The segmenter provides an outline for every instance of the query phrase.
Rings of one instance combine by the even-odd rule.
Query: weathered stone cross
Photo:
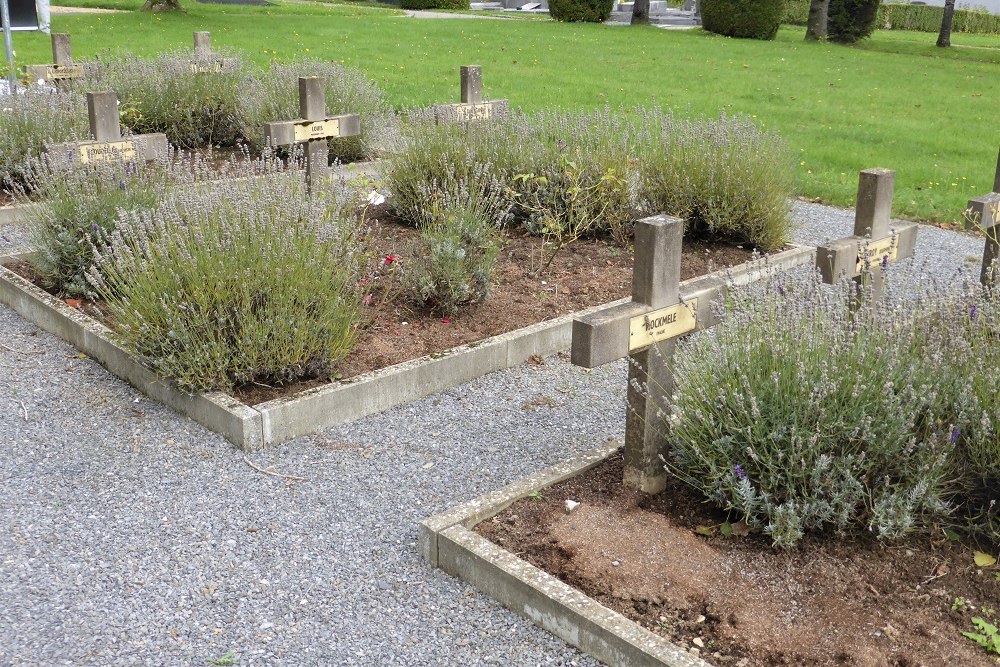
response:
[[[675,217],[660,215],[637,221],[635,231],[635,257],[632,286],[632,301],[607,308],[574,321],[571,354],[572,364],[592,368],[628,356],[629,364],[625,442],[625,484],[648,493],[657,493],[665,487],[666,473],[661,456],[664,452],[664,438],[656,425],[659,413],[667,411],[669,398],[673,390],[672,357],[677,337],[711,325],[710,301],[717,285],[707,285],[705,292],[680,301],[680,277],[683,221]]]
[[[352,114],[326,117],[324,81],[321,77],[299,77],[300,119],[268,123],[265,127],[266,141],[272,146],[281,146],[305,143],[306,172],[307,182],[311,187],[329,174],[329,151],[327,139],[360,135],[360,121],[358,115]]]
[[[973,199],[969,200],[966,213],[971,223],[984,233],[986,240],[982,263],[980,280],[983,285],[989,287],[996,287],[1000,280],[1000,266],[994,265],[1000,256],[1000,205],[1000,154],[998,154],[997,168],[992,193]]]
[[[482,97],[483,86],[481,66],[460,66],[461,88],[461,103],[437,105],[434,106],[435,119],[438,124],[453,122],[469,122],[502,117],[509,113],[509,104],[507,99],[483,102]]]
[[[234,63],[234,59],[221,57],[212,51],[211,32],[203,31],[197,31],[193,33],[194,45],[194,59],[191,63],[191,71],[195,73],[219,73],[231,67]]]
[[[165,134],[157,133],[130,136],[126,139],[122,138],[119,116],[117,95],[113,92],[91,92],[87,95],[90,129],[95,140],[47,145],[47,153],[53,166],[63,166],[76,163],[88,163],[111,160],[132,161],[148,161],[166,157],[168,144]]]
[[[635,232],[635,254],[631,301],[619,303],[591,313],[573,322],[571,358],[573,364],[593,368],[625,357],[629,359],[625,445],[625,485],[649,493],[657,493],[666,486],[666,439],[660,415],[669,411],[669,401],[673,391],[672,358],[676,341],[680,336],[712,327],[718,322],[713,306],[731,286],[747,284],[774,270],[783,270],[815,262],[813,247],[795,246],[771,256],[765,261],[728,272],[711,274],[680,283],[681,252],[684,223],[679,218],[660,215],[637,221]]]
[[[832,284],[846,278],[852,278],[858,285],[870,275],[872,290],[872,302],[877,301],[883,287],[883,273],[879,266],[913,256],[918,225],[914,223],[890,224],[895,172],[887,169],[874,168],[860,171],[854,230],[854,235],[830,242],[817,248],[816,261],[824,282]]]
[[[91,67],[73,63],[70,34],[53,33],[51,37],[53,58],[53,64],[37,65],[25,65],[25,72],[28,79],[32,82],[41,80],[46,81],[57,81],[83,77],[91,74]]]

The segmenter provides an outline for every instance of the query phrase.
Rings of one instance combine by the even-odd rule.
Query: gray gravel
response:
[[[468,586],[426,566],[416,553],[417,521],[623,433],[625,368],[621,362],[588,373],[552,356],[542,366],[524,365],[384,413],[253,455],[256,465],[308,479],[296,481],[256,473],[226,441],[138,393],[68,346],[0,306],[0,533],[0,665],[204,664],[232,653],[239,665],[593,665],[593,661],[503,609]],[[850,233],[853,214],[823,206],[795,203],[799,241],[813,242]],[[921,229],[920,252],[942,268],[981,254],[982,241],[932,228]],[[3,228],[0,253],[19,243],[20,235]]]

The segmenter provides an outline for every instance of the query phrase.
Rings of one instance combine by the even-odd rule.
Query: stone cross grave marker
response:
[[[986,237],[981,270],[980,280],[983,285],[989,287],[996,287],[1000,281],[1000,266],[993,266],[1000,257],[1000,208],[1000,154],[998,154],[998,163],[993,188],[993,192],[974,199],[969,200],[966,214],[970,220]]]
[[[509,103],[506,99],[490,101],[483,101],[482,96],[483,90],[481,66],[460,66],[461,88],[461,102],[457,104],[443,104],[434,106],[435,119],[438,124],[456,122],[471,122],[503,117],[509,113]]]
[[[67,165],[77,163],[89,163],[112,160],[131,161],[149,161],[166,157],[168,144],[165,134],[157,133],[130,136],[124,140],[121,133],[117,95],[113,92],[88,92],[87,96],[90,127],[94,140],[47,145],[47,153],[53,165]]]
[[[658,413],[669,410],[669,398],[673,391],[672,358],[676,340],[680,336],[713,325],[710,303],[724,284],[721,280],[708,282],[705,289],[680,300],[681,253],[684,224],[679,218],[659,215],[637,221],[635,231],[635,254],[631,302],[609,307],[575,320],[573,324],[571,359],[573,364],[591,368],[628,356],[629,360],[625,441],[625,485],[650,493],[657,493],[665,487],[666,473],[661,456],[664,452],[664,440],[656,425]]]
[[[53,64],[35,65],[26,65],[24,69],[26,75],[30,81],[57,81],[83,77],[91,74],[91,67],[73,63],[70,34],[54,33],[51,36],[53,59]]]
[[[355,136],[360,135],[360,121],[358,115],[350,114],[335,116],[326,116],[324,81],[321,77],[299,77],[300,119],[268,123],[265,127],[266,140],[272,146],[281,146],[305,143],[306,172],[307,182],[311,187],[329,174],[329,151],[327,139]]]
[[[194,58],[191,62],[191,71],[195,73],[220,73],[233,67],[235,63],[234,58],[225,58],[213,52],[210,32],[204,31],[195,31],[193,35],[194,47]]]
[[[914,223],[891,224],[890,218],[893,195],[895,172],[887,169],[876,168],[860,171],[854,230],[854,235],[830,242],[817,248],[816,261],[824,282],[831,284],[845,278],[852,278],[857,284],[861,284],[867,272],[871,269],[872,301],[877,301],[883,286],[883,275],[878,266],[913,256],[918,225]]]

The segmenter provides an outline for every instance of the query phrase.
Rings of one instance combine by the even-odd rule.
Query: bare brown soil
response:
[[[495,286],[488,300],[465,308],[455,316],[443,317],[422,311],[398,288],[391,300],[372,309],[373,322],[352,353],[338,364],[333,380],[345,380],[367,372],[456,347],[631,295],[632,251],[603,240],[581,240],[561,249],[545,273],[537,273],[549,252],[537,238],[514,232],[507,236],[494,273]],[[368,211],[367,225],[373,250],[381,258],[392,256],[395,276],[403,275],[414,256],[418,233],[416,229],[395,221],[382,206]],[[685,240],[682,258],[682,280],[749,261],[753,250],[722,243]],[[254,384],[237,389],[236,398],[253,405],[331,382],[328,377],[277,387]],[[23,264],[8,267],[44,289],[30,265]],[[103,319],[99,307],[85,301],[80,305],[87,313]]]
[[[926,535],[901,543],[881,544],[868,534],[832,535],[809,538],[794,550],[774,551],[765,535],[751,534],[740,537],[702,536],[695,529],[719,526],[727,517],[710,509],[697,494],[674,480],[663,494],[651,496],[623,488],[621,456],[616,456],[593,470],[542,492],[541,500],[525,499],[475,529],[485,537],[682,647],[698,651],[710,664],[746,667],[796,666],[957,667],[996,664],[984,651],[960,633],[972,629],[971,617],[984,615],[983,608],[1000,607],[1000,586],[994,571],[976,568],[970,546]],[[567,498],[581,503],[573,512],[565,512]],[[958,597],[966,604],[953,605]]]

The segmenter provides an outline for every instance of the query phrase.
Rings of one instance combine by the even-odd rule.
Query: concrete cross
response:
[[[360,120],[356,114],[333,116],[326,116],[324,81],[321,77],[299,77],[300,119],[268,123],[265,127],[266,141],[272,146],[281,146],[305,143],[305,152],[307,175],[307,182],[310,187],[329,174],[329,151],[327,139],[360,135]]]
[[[676,217],[660,215],[637,221],[635,231],[635,257],[632,285],[632,301],[607,308],[574,321],[571,354],[572,364],[592,368],[628,356],[629,360],[625,446],[625,484],[648,493],[657,493],[665,487],[666,473],[661,457],[664,453],[664,438],[656,425],[659,413],[669,410],[668,400],[673,390],[672,357],[677,337],[713,324],[710,303],[724,283],[716,278],[682,299],[680,293],[681,252],[684,222]]]
[[[224,58],[214,53],[212,49],[211,33],[206,31],[197,31],[193,33],[194,43],[194,58],[191,62],[191,71],[195,73],[219,73],[232,68],[235,62],[233,58]]]
[[[860,285],[870,271],[872,289],[872,302],[877,301],[883,286],[883,274],[879,266],[913,256],[918,225],[914,223],[891,224],[890,219],[893,195],[895,172],[887,169],[876,168],[860,171],[854,230],[854,235],[831,242],[817,248],[816,261],[824,282],[832,284],[845,278],[850,278]]]
[[[1000,256],[1000,230],[1000,154],[998,154],[997,169],[992,193],[973,199],[969,200],[966,215],[970,223],[982,232],[986,237],[981,270],[980,280],[983,285],[989,287],[996,287],[1000,281],[1000,266],[993,266]]]
[[[461,86],[461,103],[457,104],[434,105],[435,120],[438,124],[452,122],[470,122],[502,117],[509,113],[509,104],[507,100],[483,101],[482,94],[483,88],[481,66],[461,66],[460,70]]]
[[[167,154],[167,140],[165,134],[157,133],[130,136],[124,140],[121,133],[117,95],[113,92],[88,92],[87,96],[90,127],[94,140],[47,145],[47,153],[53,166],[114,160],[129,161],[147,161],[165,158]]]
[[[53,59],[53,63],[44,65],[26,65],[24,69],[27,77],[31,82],[38,81],[57,81],[83,77],[92,74],[92,67],[73,63],[70,34],[54,33],[51,36]]]

